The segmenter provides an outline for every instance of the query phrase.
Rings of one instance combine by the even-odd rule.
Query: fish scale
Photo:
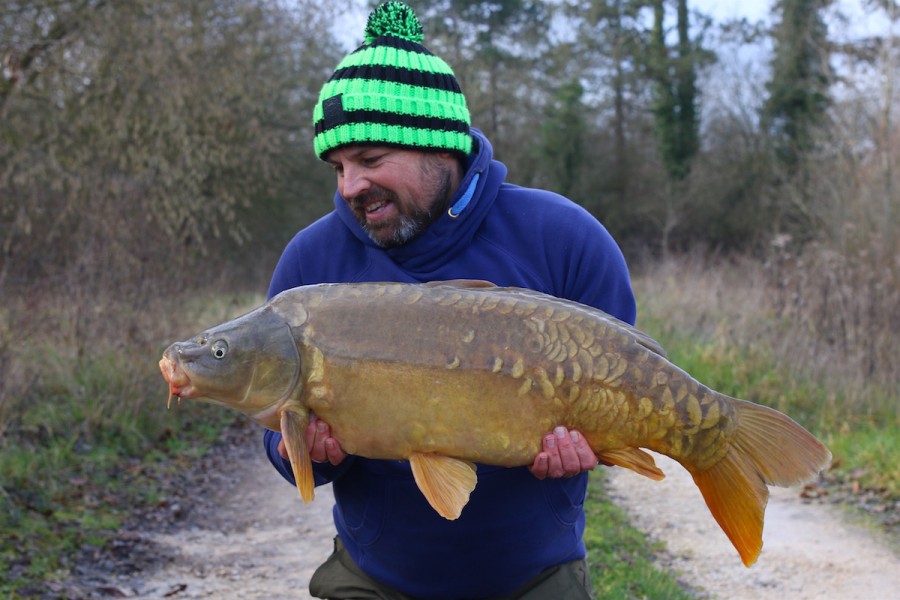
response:
[[[305,434],[312,412],[330,425],[332,435],[346,452],[371,458],[409,460],[418,487],[438,513],[449,519],[458,518],[478,480],[473,462],[509,467],[530,465],[542,447],[542,437],[558,425],[581,432],[600,461],[659,480],[664,476],[644,447],[673,457],[692,474],[711,512],[748,566],[759,555],[768,485],[794,485],[812,477],[831,460],[829,451],[814,437],[783,413],[712,391],[668,360],[662,348],[646,334],[592,307],[520,288],[499,288],[485,282],[454,282],[423,284],[372,283],[305,286],[283,292],[258,309],[168,348],[159,364],[173,396],[203,400],[237,409],[266,427],[281,431],[302,499],[312,501],[314,483]]]

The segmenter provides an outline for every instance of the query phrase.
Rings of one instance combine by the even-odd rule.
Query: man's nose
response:
[[[350,199],[358,196],[368,190],[370,183],[364,172],[358,168],[349,166],[345,166],[341,178],[340,193],[346,199]]]

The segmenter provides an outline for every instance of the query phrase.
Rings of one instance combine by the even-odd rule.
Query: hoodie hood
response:
[[[465,174],[450,204],[453,215],[445,213],[415,238],[402,246],[385,250],[388,256],[406,271],[428,281],[430,274],[452,260],[469,245],[488,214],[507,173],[505,165],[493,159],[493,150],[489,140],[478,130],[472,127],[473,150],[467,161]],[[379,248],[360,225],[344,198],[337,191],[334,198],[335,210],[342,222],[361,243],[373,248]]]

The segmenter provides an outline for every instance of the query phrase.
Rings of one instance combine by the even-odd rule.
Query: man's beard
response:
[[[418,210],[398,215],[398,220],[389,223],[371,224],[367,221],[365,214],[356,213],[360,224],[369,237],[381,248],[391,248],[403,245],[415,237],[430,225],[438,217],[431,210]],[[388,200],[399,208],[398,201],[393,193],[379,188],[358,199],[360,207],[370,201],[373,197]]]
[[[429,195],[426,209],[414,209],[410,212],[399,214],[398,221],[373,226],[369,224],[364,214],[360,215],[357,211],[367,203],[374,199],[389,200],[399,210],[401,205],[394,192],[378,187],[373,189],[364,195],[354,199],[353,204],[358,221],[375,244],[382,248],[394,248],[405,244],[417,236],[441,216],[448,206],[450,201],[451,173],[449,169],[442,168],[435,174],[434,185],[424,192]],[[433,163],[427,166],[428,170],[437,164]]]

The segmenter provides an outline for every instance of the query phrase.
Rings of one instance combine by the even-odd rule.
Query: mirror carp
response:
[[[760,554],[768,485],[789,486],[807,481],[828,465],[832,455],[821,442],[787,416],[770,408],[727,396],[706,387],[671,362],[654,339],[600,310],[526,289],[496,287],[486,282],[454,281],[423,284],[382,283],[322,284],[288,289],[253,311],[167,348],[159,364],[173,398],[193,398],[236,409],[264,427],[282,432],[302,500],[313,500],[313,471],[304,436],[311,412],[326,422],[345,452],[376,459],[408,459],[418,487],[435,510],[448,520],[458,518],[477,482],[474,462],[509,467],[530,465],[541,449],[543,435],[560,425],[583,434],[601,463],[620,466],[656,480],[664,477],[645,448],[672,457],[690,472],[712,514],[749,567]]]

